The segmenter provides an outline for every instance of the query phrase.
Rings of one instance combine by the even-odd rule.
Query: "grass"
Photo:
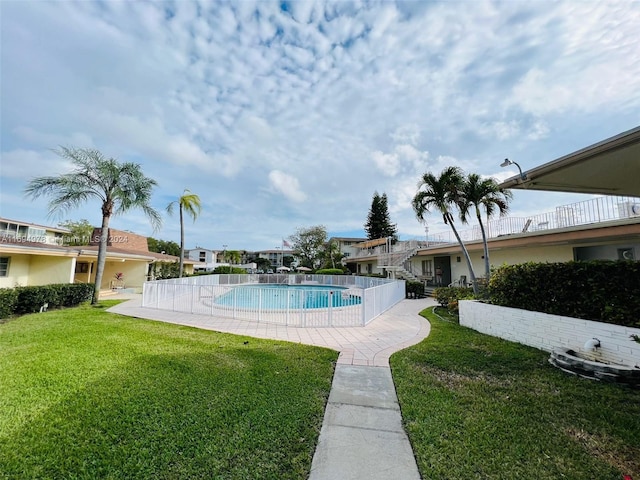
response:
[[[114,301],[94,307],[87,306],[20,317],[0,326],[0,478],[118,478],[199,479],[302,479],[308,476],[330,388],[337,353],[329,350],[283,342],[255,339],[123,317],[103,310]]]
[[[640,391],[578,378],[564,373],[548,364],[548,353],[478,333],[463,327],[437,309],[440,318],[429,309],[421,312],[432,324],[431,335],[421,343],[392,356],[391,364],[405,427],[410,438],[422,477],[426,479],[511,479],[516,478],[621,480],[625,474],[640,479]]]

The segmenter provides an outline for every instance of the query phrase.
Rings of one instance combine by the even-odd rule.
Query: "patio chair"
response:
[[[459,279],[454,281],[447,286],[451,287],[466,287],[467,285],[467,276],[465,275],[461,275]]]

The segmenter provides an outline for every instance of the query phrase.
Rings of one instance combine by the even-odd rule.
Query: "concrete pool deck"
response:
[[[141,295],[106,296],[105,299],[129,299],[107,311],[128,316],[259,338],[282,340],[329,348],[340,351],[317,447],[313,458],[310,480],[403,479],[420,479],[410,443],[402,425],[400,410],[389,366],[389,358],[392,353],[418,343],[428,336],[431,326],[418,312],[436,304],[435,299],[403,300],[363,327],[293,327],[153,309],[141,307]]]

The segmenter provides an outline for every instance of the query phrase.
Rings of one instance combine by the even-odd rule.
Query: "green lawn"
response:
[[[460,326],[449,317],[442,321],[428,309],[421,313],[432,323],[431,335],[421,343],[392,356],[391,364],[405,426],[409,435],[422,477],[426,479],[530,479],[621,480],[624,473],[640,480],[640,391],[582,379],[563,373],[548,364],[548,354],[532,348],[490,337]]]
[[[103,310],[114,302],[104,302],[98,307],[88,306],[21,317],[0,325],[0,478],[108,478],[307,479],[332,379],[337,353],[330,350],[282,342],[255,339],[118,316]]]

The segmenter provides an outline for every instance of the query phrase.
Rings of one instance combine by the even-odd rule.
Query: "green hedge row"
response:
[[[315,274],[320,275],[343,275],[348,273],[343,270],[344,269],[336,268],[327,268],[323,269],[320,269],[315,272]]]
[[[531,263],[502,266],[493,273],[489,286],[489,293],[492,303],[498,305],[634,327],[640,327],[640,262],[628,261],[589,261],[583,262],[549,263]]]
[[[246,274],[247,272],[245,269],[237,267],[231,266],[219,266],[214,269],[212,273],[215,274]]]
[[[86,301],[91,300],[94,290],[94,284],[53,284],[49,285],[17,287],[13,289],[0,289],[0,318],[6,318],[14,314],[19,315],[38,312],[45,303],[48,309],[76,306]]]

